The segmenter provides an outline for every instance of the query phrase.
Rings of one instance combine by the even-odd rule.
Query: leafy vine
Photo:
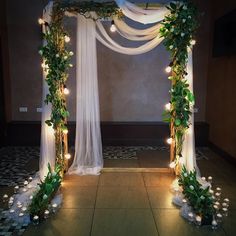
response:
[[[174,130],[172,139],[174,139],[175,147],[175,163],[178,167],[182,154],[182,150],[184,135],[189,127],[192,110],[194,103],[194,94],[190,91],[188,81],[184,78],[187,74],[186,70],[188,58],[188,50],[195,42],[193,36],[195,31],[198,26],[197,15],[197,8],[189,1],[185,1],[183,2],[171,2],[167,7],[170,12],[164,19],[162,28],[160,30],[161,37],[164,37],[164,45],[171,55],[171,61],[169,68],[172,74],[169,78],[172,82],[172,87],[170,91],[171,98],[170,101],[170,108],[164,112],[164,120],[172,124]]]

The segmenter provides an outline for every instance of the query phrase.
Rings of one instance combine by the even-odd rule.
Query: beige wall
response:
[[[135,56],[128,56],[119,54],[111,51],[98,43],[98,61],[99,87],[101,118],[104,121],[161,121],[161,116],[164,104],[168,102],[169,98],[168,90],[170,89],[170,84],[163,69],[169,64],[168,55],[163,46],[160,46],[151,52],[143,55]],[[37,23],[37,19],[41,14],[44,5],[47,1],[17,0],[7,0],[7,16],[9,30],[8,30],[10,54],[10,67],[12,87],[12,120],[24,120],[29,121],[36,120],[40,120],[40,113],[36,113],[36,108],[41,106],[41,77],[40,58],[37,52],[41,42],[40,28]],[[194,53],[194,80],[196,100],[196,106],[198,109],[196,116],[197,121],[205,121],[205,106],[207,74],[208,46],[206,39],[209,35],[207,24],[208,15],[205,15],[204,21],[197,35],[198,44]],[[68,86],[71,91],[68,101],[68,107],[71,114],[70,120],[75,120],[75,70],[74,68],[68,81]],[[66,27],[71,34],[72,38],[72,49],[75,49],[75,22],[72,20],[66,20]],[[28,113],[19,113],[19,106],[24,106],[28,107]],[[199,8],[206,7],[202,3]]]
[[[236,108],[236,101],[235,97],[236,91],[236,56],[227,56],[215,58],[212,57],[210,51],[209,58],[209,72],[208,76],[207,97],[207,108],[206,117],[207,121],[210,125],[210,141],[231,155],[236,158],[236,130],[235,126]],[[236,8],[236,4],[235,0],[226,0],[223,5],[220,2],[212,1],[212,25],[214,22],[214,20],[232,10]]]

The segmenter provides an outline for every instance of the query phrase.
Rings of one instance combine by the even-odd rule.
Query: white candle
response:
[[[219,206],[220,204],[218,201],[214,203],[216,204],[215,205]]]
[[[184,199],[182,201],[184,204],[188,202],[186,201],[188,200]]]
[[[33,220],[38,220],[39,218],[36,214],[33,218]]]
[[[228,207],[228,204],[225,202],[223,202],[222,205],[225,209],[226,208]]]
[[[22,204],[20,204],[16,207],[21,208],[22,208]]]
[[[7,199],[5,198],[8,198],[8,196],[9,195],[5,194],[4,193],[3,198]]]
[[[8,212],[13,213],[16,211],[13,209],[12,209]]]
[[[10,197],[9,199],[10,201],[14,201],[14,197]]]
[[[221,191],[221,188],[219,187],[216,188],[217,191]]]
[[[19,212],[19,217],[25,216],[23,215],[25,214],[21,212],[20,214]]]
[[[202,217],[197,215],[196,217],[196,221],[197,225],[201,225],[202,218],[200,218]]]
[[[31,177],[29,177],[29,182],[31,182],[33,178]]]
[[[217,221],[215,220],[213,220],[212,223],[213,226],[217,226]]]
[[[57,204],[55,203],[51,206],[54,208],[58,207],[57,206]]]
[[[25,188],[24,187],[22,191],[25,192],[28,190]]]
[[[202,180],[205,181],[206,181],[206,178],[205,177],[201,177]]]
[[[24,184],[25,186],[28,185],[28,181],[24,181]]]
[[[226,199],[225,197],[224,202],[229,203],[229,199],[227,197]]]
[[[210,176],[208,178],[208,182],[210,182],[211,183],[213,178]]]

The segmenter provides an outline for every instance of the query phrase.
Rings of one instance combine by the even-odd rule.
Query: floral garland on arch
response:
[[[189,1],[184,2],[173,2],[167,7],[171,13],[165,17],[162,28],[160,30],[161,36],[164,37],[164,45],[171,55],[171,62],[166,69],[168,73],[172,72],[172,75],[167,78],[172,81],[172,87],[170,91],[171,99],[163,115],[164,120],[171,124],[171,143],[174,147],[174,151],[172,163],[177,175],[181,172],[181,161],[184,136],[188,129],[190,124],[190,119],[192,112],[194,101],[194,94],[190,91],[188,82],[185,78],[188,58],[188,51],[195,43],[193,36],[198,26],[197,15],[197,8]]]

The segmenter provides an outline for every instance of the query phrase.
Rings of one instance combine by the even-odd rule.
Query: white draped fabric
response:
[[[99,99],[98,91],[97,70],[96,31],[94,22],[92,19],[88,19],[78,14],[77,21],[77,67],[76,78],[77,88],[76,108],[77,106],[76,115],[76,130],[75,153],[74,161],[68,173],[73,173],[81,175],[91,174],[95,175],[99,173],[103,166],[102,145],[101,141],[100,126]]]
[[[76,130],[75,153],[75,157],[69,173],[75,173],[80,175],[91,174],[95,175],[99,173],[103,166],[102,147],[100,129],[99,104],[97,73],[96,39],[109,48],[116,52],[129,55],[136,55],[148,52],[160,44],[163,39],[159,37],[160,22],[168,12],[165,8],[161,7],[157,10],[145,10],[123,0],[116,0],[117,4],[122,10],[125,16],[137,22],[145,24],[152,23],[157,23],[145,29],[136,29],[129,26],[122,20],[114,18],[118,33],[122,36],[130,40],[137,41],[147,41],[136,47],[125,47],[114,41],[109,35],[103,25],[101,20],[94,21],[90,19],[87,19],[80,15],[77,16],[77,55],[76,78],[77,85],[76,114]],[[41,155],[40,168],[44,168],[47,162],[52,163],[54,156],[54,137],[45,124],[45,120],[48,119],[50,107],[45,105],[43,107],[42,124]],[[192,125],[190,126],[189,131],[185,138],[183,150],[183,154],[188,171],[196,167],[194,133],[194,119],[192,114],[191,121]],[[187,78],[192,91],[192,53],[189,54],[188,71],[189,73]],[[48,86],[44,85],[44,95]]]
[[[185,133],[185,137],[183,145],[182,153],[184,160],[185,165],[188,171],[189,170],[193,170],[194,168],[199,172],[196,161],[195,143],[194,126],[194,113],[192,113],[190,120],[190,126],[188,129],[186,135]],[[186,76],[186,80],[187,80],[189,84],[189,88],[192,93],[193,91],[193,65],[192,50],[189,50],[188,54],[188,58],[187,71],[188,75]]]
[[[159,22],[163,20],[166,14],[168,14],[169,11],[164,7],[163,6],[156,10],[146,10],[139,7],[125,0],[116,0],[117,5],[121,8],[122,11],[125,16],[133,20],[134,21],[144,24],[147,24]]]
[[[54,132],[53,128],[48,126],[45,122],[46,120],[50,119],[51,111],[51,104],[46,105],[44,101],[46,98],[47,93],[48,95],[48,86],[45,79],[46,79],[46,75],[44,71],[43,72],[43,78],[42,85],[43,89],[42,96],[42,106],[41,127],[41,137],[40,154],[39,169],[40,179],[43,180],[46,175],[48,171],[48,163],[50,164],[52,168],[54,167],[55,163],[55,141]],[[53,3],[51,1],[46,7],[44,10],[43,14],[43,18],[46,22],[50,23],[51,19],[51,15]],[[45,25],[43,25],[43,31],[45,34]],[[45,41],[42,43],[45,44]]]

